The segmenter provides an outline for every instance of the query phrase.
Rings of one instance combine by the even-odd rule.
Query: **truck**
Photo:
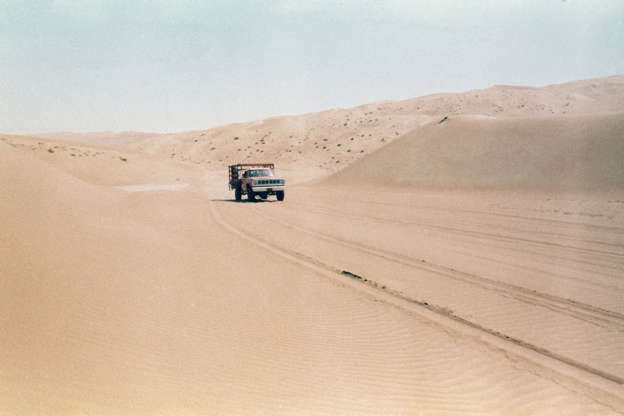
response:
[[[228,167],[229,177],[229,189],[235,191],[235,197],[236,201],[241,201],[243,195],[247,195],[247,201],[254,201],[257,196],[265,200],[271,195],[275,195],[278,201],[283,201],[285,196],[285,180],[275,176],[273,163],[246,163],[231,165]]]

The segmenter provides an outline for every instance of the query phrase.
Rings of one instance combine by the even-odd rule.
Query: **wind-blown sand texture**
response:
[[[541,88],[501,87],[456,94],[444,94],[300,116],[291,116],[171,135],[117,134],[111,142],[102,134],[35,137],[0,135],[0,414],[595,414],[624,413],[624,165],[624,77],[613,77]],[[226,164],[251,160],[274,161],[289,183],[285,202],[236,203],[227,187]]]

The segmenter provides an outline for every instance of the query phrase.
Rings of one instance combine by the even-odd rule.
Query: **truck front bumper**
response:
[[[251,187],[254,193],[264,193],[273,194],[278,191],[284,191],[286,186],[282,185],[256,185],[258,186],[253,186]]]

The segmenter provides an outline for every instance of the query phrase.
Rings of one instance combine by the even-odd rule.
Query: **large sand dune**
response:
[[[353,164],[333,177],[328,182],[345,185],[361,184],[376,185],[414,185],[419,186],[500,188],[560,191],[624,191],[624,113],[605,115],[491,119],[468,117],[449,118],[442,123],[436,122],[418,128],[371,155]]]
[[[500,87],[455,94],[444,94],[300,116],[288,116],[194,132],[107,141],[102,134],[46,137],[0,136],[0,414],[501,414],[615,414],[624,412],[624,283],[624,190],[622,186],[622,76],[540,88]],[[313,184],[289,186],[285,202],[236,203],[227,187],[226,163],[260,159],[275,161],[289,180],[318,179]]]
[[[338,171],[418,127],[448,117],[452,119],[465,115],[482,118],[525,118],[555,116],[573,116],[621,112],[624,107],[624,76],[579,81],[539,88],[514,86],[495,86],[487,89],[456,93],[435,94],[406,100],[377,102],[355,107],[294,116],[280,116],[257,121],[239,123],[203,130],[161,135],[132,132],[106,133],[57,133],[45,135],[44,139],[62,140],[85,144],[109,145],[127,152],[138,152],[199,166],[205,169],[220,169],[230,163],[263,160],[271,160],[287,171],[290,178],[296,180],[310,179]]]
[[[307,179],[338,171],[364,156],[373,152],[418,127],[448,117],[452,118],[462,115],[484,118],[525,118],[555,116],[573,116],[621,112],[624,107],[624,76],[566,83],[542,88],[507,86],[496,86],[491,88],[460,93],[437,94],[407,100],[378,102],[357,107],[296,116],[284,116],[258,121],[228,125],[212,129],[158,137],[129,145],[131,148],[154,154],[159,154],[177,160],[189,161],[209,168],[222,167],[230,163],[252,161],[260,159],[274,161],[280,166],[288,168],[290,176],[296,179]]]

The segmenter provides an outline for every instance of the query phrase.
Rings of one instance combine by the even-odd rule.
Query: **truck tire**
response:
[[[253,190],[249,188],[247,188],[247,195],[248,201],[254,201],[255,199],[255,194]]]
[[[278,201],[283,201],[285,196],[285,191],[278,191],[277,190],[276,195]]]
[[[235,191],[235,197],[236,201],[241,201],[241,199],[242,191],[240,187],[237,187]]]

